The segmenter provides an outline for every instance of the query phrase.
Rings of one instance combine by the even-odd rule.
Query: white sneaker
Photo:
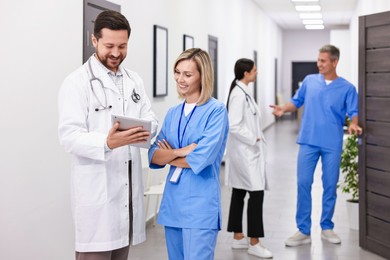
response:
[[[273,256],[271,252],[272,251],[270,251],[259,243],[258,243],[254,245],[249,245],[248,254],[256,256],[262,258],[272,258]]]
[[[244,249],[248,248],[248,244],[249,244],[247,239],[246,237],[242,237],[244,238],[237,240],[239,239],[233,239],[233,241],[231,247],[234,249]]]
[[[285,241],[285,245],[288,246],[292,247],[311,243],[311,237],[304,234],[299,231],[296,232],[296,233]]]
[[[341,239],[340,238],[333,230],[329,229],[327,230],[322,230],[321,235],[322,239],[326,240],[331,243],[335,244],[339,244],[341,243]]]

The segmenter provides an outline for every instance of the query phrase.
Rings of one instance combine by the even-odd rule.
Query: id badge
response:
[[[182,172],[182,168],[178,167],[177,167],[173,173],[170,179],[170,182],[173,183],[178,183]]]

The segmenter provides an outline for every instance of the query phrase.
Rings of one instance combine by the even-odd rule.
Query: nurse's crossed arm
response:
[[[158,143],[159,148],[154,154],[152,159],[152,163],[160,165],[164,165],[169,164],[176,166],[178,166],[184,168],[189,168],[189,166],[186,162],[184,157],[194,150],[198,144],[194,143],[193,143],[187,146],[181,148],[175,149],[173,149],[169,143],[164,139],[163,140],[159,140]],[[172,164],[172,161],[180,159],[184,160],[180,165]]]

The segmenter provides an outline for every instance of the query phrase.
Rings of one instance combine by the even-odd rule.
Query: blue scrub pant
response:
[[[298,157],[298,174],[297,179],[298,193],[297,204],[296,221],[299,231],[306,235],[310,235],[311,225],[312,200],[311,193],[314,173],[319,157],[321,157],[322,165],[322,182],[323,188],[322,207],[322,211],[320,223],[322,230],[333,229],[334,225],[332,218],[334,213],[337,194],[337,185],[339,177],[341,156],[341,150],[332,150],[315,146],[305,145],[300,145]]]
[[[204,229],[182,228],[178,228],[165,226],[165,233],[168,256],[170,260],[214,260],[214,252],[217,240],[218,230],[214,229]]]

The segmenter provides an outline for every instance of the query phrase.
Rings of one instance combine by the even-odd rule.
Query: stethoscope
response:
[[[91,64],[91,59],[88,60],[88,65],[91,76],[90,80],[90,85],[92,92],[99,104],[99,107],[95,108],[96,113],[97,112],[103,110],[108,110],[112,108],[112,105],[108,105],[106,92],[105,89],[103,81],[99,78],[96,77],[93,72]],[[98,97],[94,90],[93,83],[93,81],[97,81],[100,85],[102,89],[104,96],[104,104]],[[135,92],[135,88],[134,86],[131,97],[134,103],[138,103],[139,102],[141,98],[139,94]],[[126,74],[131,80],[132,78],[125,69]]]
[[[245,91],[242,87],[237,84],[235,85],[240,88],[244,93],[245,94],[246,102],[247,102],[252,114],[255,115],[256,115],[256,109],[253,101],[250,95],[246,92]]]

